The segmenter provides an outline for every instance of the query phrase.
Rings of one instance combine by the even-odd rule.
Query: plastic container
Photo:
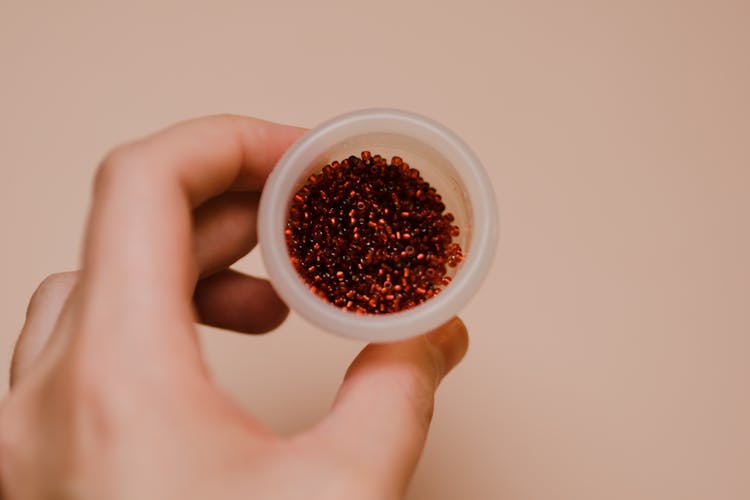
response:
[[[497,207],[490,181],[478,158],[458,136],[438,123],[417,114],[393,109],[368,109],[341,115],[314,128],[297,141],[281,158],[266,182],[260,201],[258,229],[263,259],[273,287],[290,308],[308,321],[329,332],[364,341],[392,341],[428,332],[449,320],[472,298],[487,275],[496,251],[498,234]],[[462,233],[454,240],[462,246],[464,261],[455,269],[449,268],[453,280],[438,295],[413,308],[395,313],[375,315],[358,314],[338,308],[310,291],[291,263],[284,234],[292,198],[303,185],[310,174],[319,172],[325,164],[353,155],[357,156],[365,149],[389,159],[395,155],[419,170],[422,176],[442,197],[447,211],[452,212]]]

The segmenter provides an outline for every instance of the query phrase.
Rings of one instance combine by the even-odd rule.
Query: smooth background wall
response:
[[[462,315],[472,331],[472,345],[465,363],[441,386],[433,430],[409,496],[410,500],[483,499],[607,500],[750,499],[750,4],[745,1],[679,1],[355,2],[150,1],[108,2],[0,0],[0,249],[0,381],[5,387],[10,354],[30,294],[45,274],[76,268],[92,174],[100,158],[114,145],[185,118],[222,111],[309,126],[352,108],[394,106],[429,115],[454,129],[472,145],[489,170],[500,204],[502,226],[498,258],[484,288]],[[362,346],[319,332],[293,315],[279,331],[257,338],[205,330],[204,349],[219,383],[280,432],[291,432],[315,421],[328,407],[347,364]],[[255,252],[238,264],[242,270],[264,274]]]

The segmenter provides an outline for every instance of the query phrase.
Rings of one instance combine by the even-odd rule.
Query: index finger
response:
[[[183,122],[155,134],[116,149],[103,161],[95,180],[93,200],[84,248],[82,290],[87,309],[97,319],[126,328],[128,337],[138,330],[164,329],[175,321],[192,324],[191,294],[197,277],[192,246],[192,209],[203,202],[228,190],[260,190],[268,174],[287,147],[303,133],[302,129],[245,117],[222,115]]]

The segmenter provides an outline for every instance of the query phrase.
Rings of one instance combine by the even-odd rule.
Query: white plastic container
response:
[[[488,273],[497,247],[498,227],[495,197],[489,179],[478,158],[460,138],[443,126],[420,115],[393,109],[368,109],[341,115],[314,128],[297,141],[281,158],[266,182],[260,201],[258,226],[259,238],[264,263],[274,288],[291,309],[322,329],[351,338],[368,341],[394,341],[427,332],[444,323],[459,312],[477,291]],[[452,212],[461,231],[456,240],[463,248],[464,260],[456,269],[449,268],[453,280],[438,295],[413,308],[395,313],[375,315],[358,314],[338,308],[311,292],[291,263],[284,234],[292,198],[312,173],[317,173],[328,163],[359,154],[366,150],[389,159],[393,156],[400,156],[421,174],[442,197],[447,212]]]

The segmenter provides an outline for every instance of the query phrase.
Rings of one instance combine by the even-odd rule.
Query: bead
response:
[[[461,247],[451,239],[461,234],[452,213],[446,212],[440,194],[421,177],[420,172],[396,155],[390,160],[363,150],[359,156],[352,156],[323,166],[321,170],[308,176],[306,184],[292,196],[284,235],[289,249],[290,261],[313,293],[342,309],[358,314],[380,314],[397,312],[417,306],[437,294],[452,281],[446,274],[448,268],[458,266],[464,258]]]

